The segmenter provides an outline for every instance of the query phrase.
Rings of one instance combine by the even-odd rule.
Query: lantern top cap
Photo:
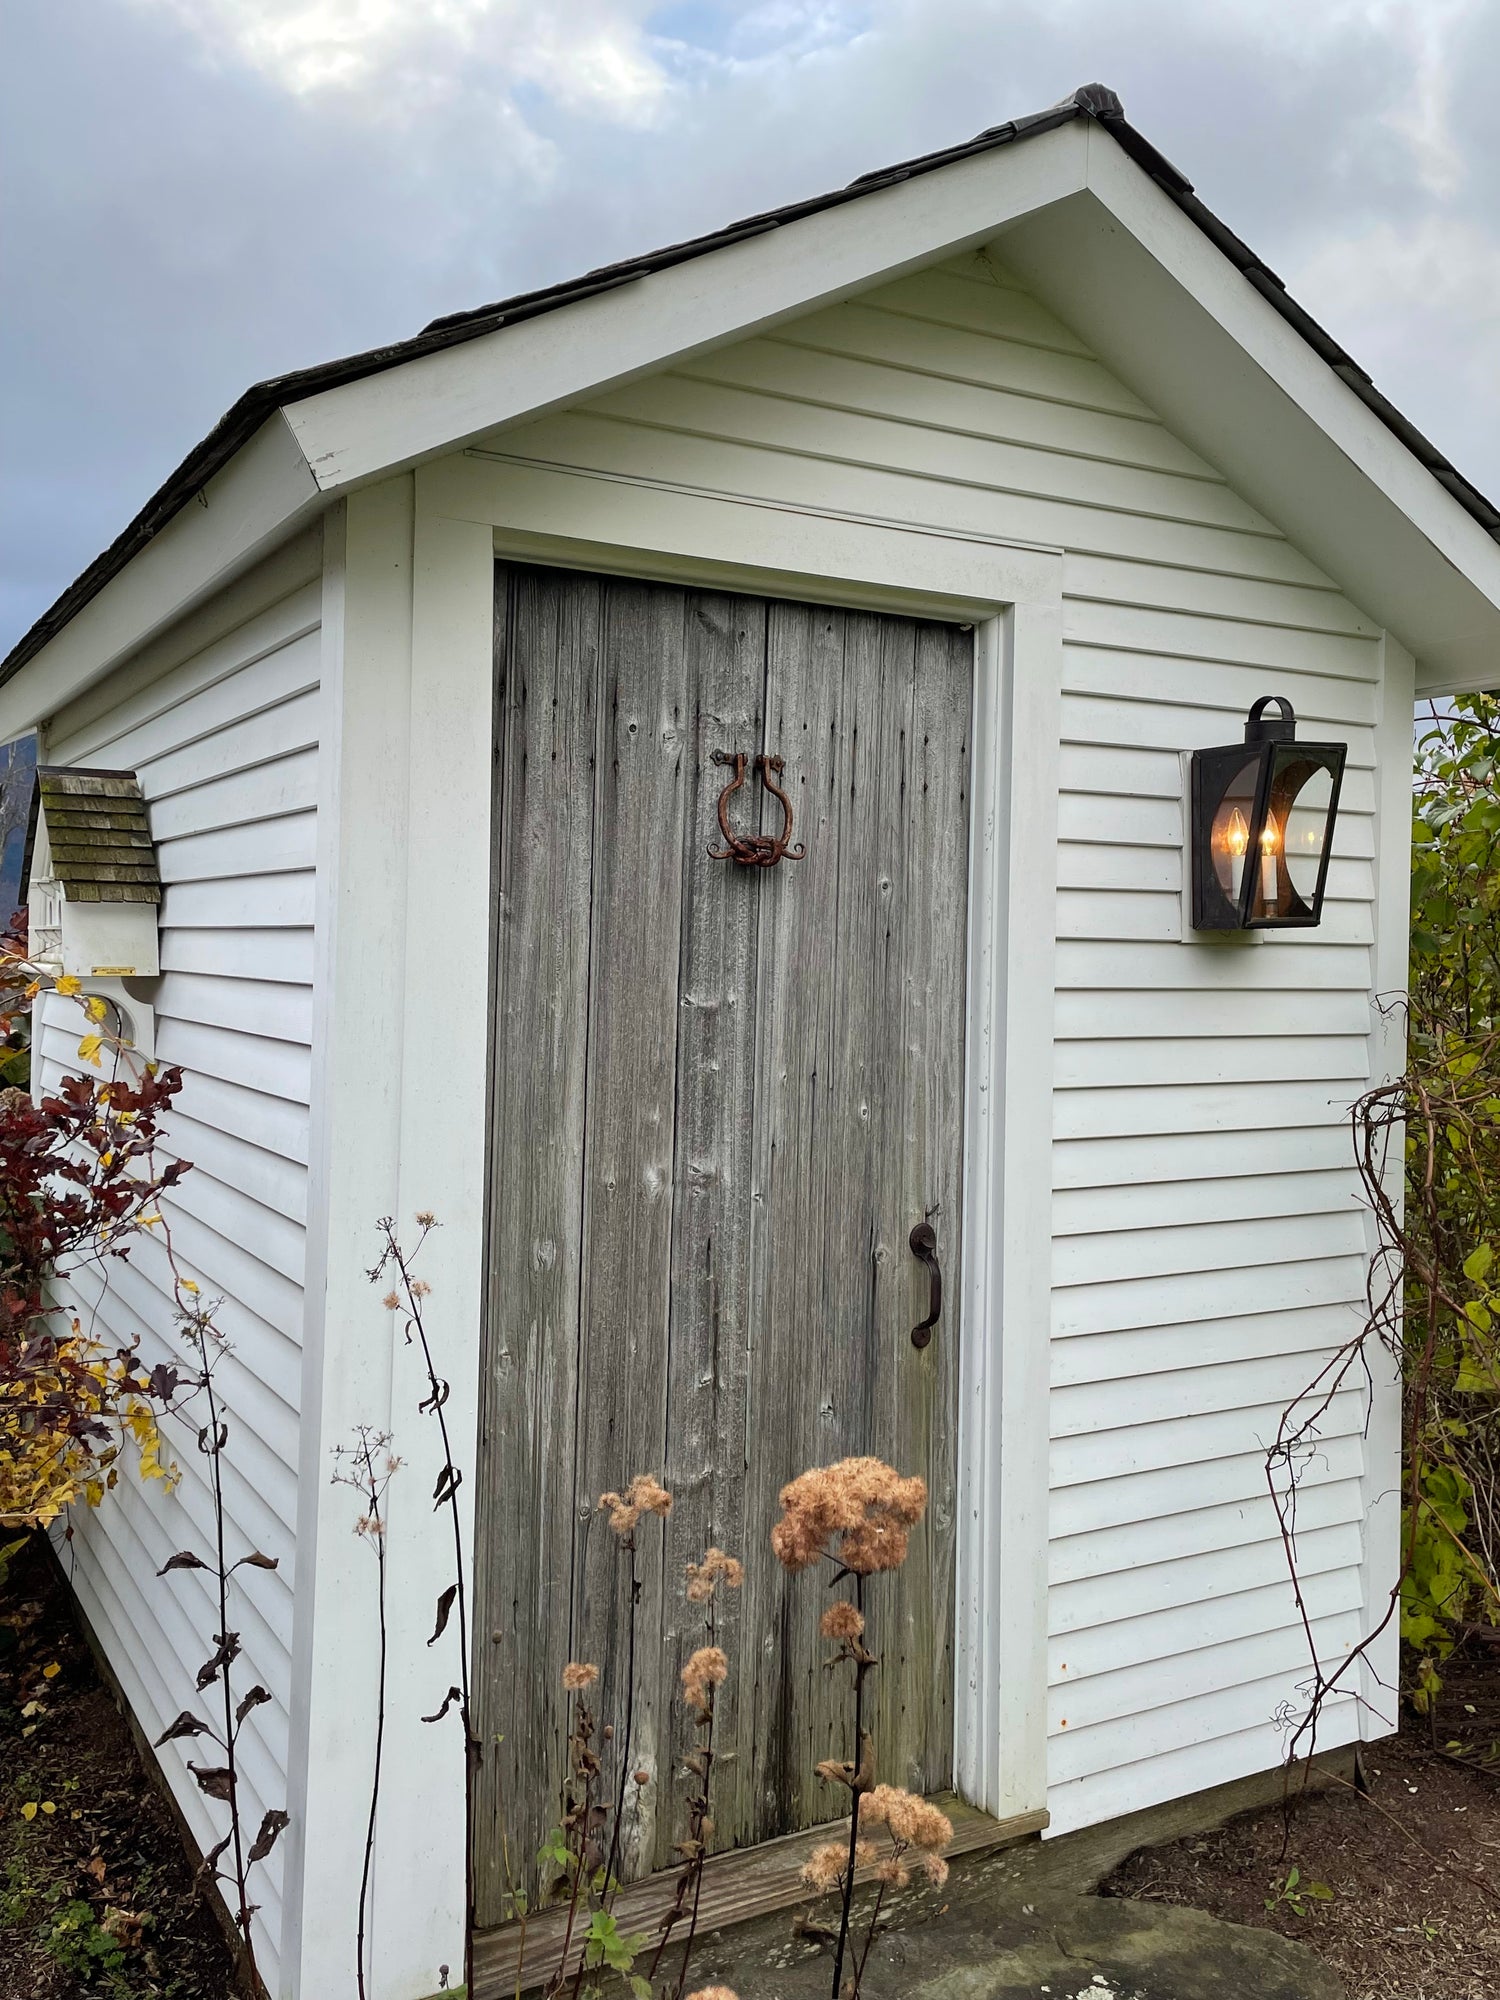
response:
[[[1295,740],[1296,720],[1293,705],[1287,697],[1279,695],[1258,697],[1248,712],[1245,728],[1245,743],[1250,744]],[[1266,715],[1267,706],[1273,702],[1278,705],[1279,714],[1273,718]]]

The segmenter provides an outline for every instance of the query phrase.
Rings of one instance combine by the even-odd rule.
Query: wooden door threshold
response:
[[[697,1931],[703,1936],[811,1900],[799,1872],[815,1845],[845,1833],[847,1819],[711,1858],[704,1866]],[[477,1932],[474,1943],[474,2000],[509,2000],[542,1987],[556,1970],[566,1928],[566,1910],[551,1906],[528,1920]],[[1039,1832],[1049,1823],[1045,1809],[997,1820],[947,1792],[931,1795],[953,1823],[954,1837],[944,1852],[950,1857],[991,1850]],[[613,1912],[621,1933],[645,1933],[654,1940],[661,1920],[675,1901],[677,1870],[659,1873],[621,1891]],[[575,1923],[575,1941],[568,1957],[568,1971],[576,1967],[581,1948],[576,1936],[587,1916]],[[868,1880],[873,1871],[864,1870],[856,1880]]]

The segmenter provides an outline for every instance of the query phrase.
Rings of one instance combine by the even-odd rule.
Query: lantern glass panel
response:
[[[1341,747],[1281,742],[1272,749],[1264,818],[1259,837],[1261,868],[1248,907],[1250,925],[1315,923],[1319,916],[1331,826],[1342,762]]]
[[[1247,753],[1239,768],[1231,774],[1215,810],[1210,830],[1210,852],[1212,864],[1219,886],[1230,903],[1237,906],[1240,902],[1248,859],[1262,759],[1257,749]]]
[[[1324,766],[1305,768],[1305,779],[1285,809],[1282,825],[1282,848],[1284,863],[1294,893],[1310,906],[1316,894],[1328,829],[1329,806],[1333,796],[1333,774]]]

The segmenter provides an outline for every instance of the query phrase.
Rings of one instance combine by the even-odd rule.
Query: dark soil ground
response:
[[[1102,1893],[1191,1906],[1240,1924],[1263,1926],[1309,1945],[1343,1978],[1350,2000],[1496,2000],[1500,1993],[1500,1653],[1478,1645],[1443,1667],[1444,1688],[1433,1731],[1425,1720],[1408,1717],[1399,1736],[1369,1747],[1363,1760],[1368,1796],[1341,1784],[1297,1802],[1287,1830],[1280,1807],[1244,1815],[1216,1832],[1132,1855],[1102,1887]],[[1284,1892],[1295,1867],[1300,1914]],[[1312,1882],[1333,1893],[1325,1897],[1306,1893]],[[1456,1746],[1467,1761],[1455,1762],[1447,1746]]]
[[[224,1939],[195,1891],[193,1873],[166,1804],[145,1776],[126,1725],[101,1683],[50,1561],[40,1546],[27,1546],[0,1577],[0,2000],[222,2000],[233,1991],[232,1965]]]

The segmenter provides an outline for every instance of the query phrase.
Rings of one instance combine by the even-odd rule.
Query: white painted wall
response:
[[[223,1460],[231,1558],[255,1549],[278,1559],[275,1573],[242,1568],[236,1579],[236,1615],[245,1650],[235,1676],[240,1693],[259,1680],[274,1698],[251,1713],[240,1741],[245,1815],[251,1826],[287,1797],[308,1142],[321,575],[320,538],[315,532],[47,720],[47,761],[136,769],[148,803],[164,886],[157,1016],[159,1059],[182,1066],[185,1083],[166,1128],[167,1150],[194,1163],[166,1207],[180,1264],[208,1298],[224,1298],[214,1318],[230,1344],[217,1376],[232,1434]],[[153,1739],[181,1709],[201,1709],[193,1674],[212,1651],[217,1609],[201,1573],[155,1574],[174,1549],[211,1547],[212,1518],[203,1465],[191,1435],[172,1428],[168,1438],[183,1480],[171,1496],[125,1473],[100,1511],[72,1510],[73,1540],[62,1552],[83,1607],[147,1735]],[[98,1275],[79,1275],[70,1293],[102,1339],[139,1341],[144,1365],[180,1356],[164,1249],[147,1238]],[[203,1798],[185,1768],[191,1742],[157,1753],[196,1840],[205,1851],[224,1831],[222,1808]],[[283,1855],[254,1869],[260,1951],[273,1993],[277,1990]],[[78,1068],[79,1008],[53,998],[40,1033],[44,1085]]]
[[[677,494],[848,516],[941,534],[1050,543],[1064,549],[1064,703],[1057,902],[1049,1770],[1055,1832],[1274,1765],[1283,1743],[1272,1717],[1296,1695],[1307,1661],[1260,1457],[1284,1406],[1355,1326],[1367,1245],[1346,1121],[1351,1100],[1399,1051],[1371,1043],[1371,992],[1400,982],[1404,929],[1376,958],[1376,728],[1409,707],[1410,662],[1382,681],[1383,636],[1283,535],[1187,448],[990,257],[978,254],[522,428],[499,433],[476,451],[536,487],[538,521],[600,516],[587,490],[602,479],[635,490],[645,520]],[[1318,933],[1223,945],[1180,943],[1181,751],[1238,739],[1249,702],[1273,689],[1291,696],[1305,734],[1347,739],[1351,751],[1324,921]],[[1390,1567],[1366,1539],[1367,1496],[1390,1466],[1367,1467],[1364,1401],[1352,1392],[1335,1403],[1302,1508],[1301,1558],[1319,1644],[1333,1654],[1359,1633],[1367,1577]],[[1380,841],[1388,902],[1407,869],[1401,769],[1384,773],[1391,826]],[[1324,1746],[1360,1732],[1359,1710],[1347,1701],[1324,1721]]]

